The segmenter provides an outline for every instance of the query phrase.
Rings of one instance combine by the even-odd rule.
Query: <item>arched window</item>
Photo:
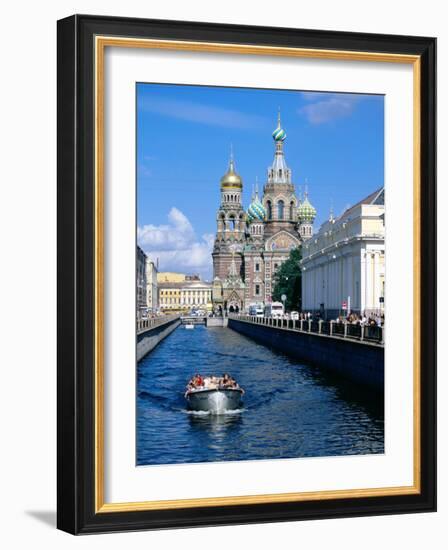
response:
[[[272,218],[272,205],[271,201],[267,201],[266,205],[267,207],[267,217],[270,221]]]
[[[278,218],[279,220],[283,220],[284,218],[284,202],[285,201],[281,200],[277,202],[278,212]]]
[[[232,215],[229,219],[230,230],[233,231],[235,230],[235,219]]]
[[[290,220],[294,221],[294,203],[295,202],[291,201],[290,206]]]

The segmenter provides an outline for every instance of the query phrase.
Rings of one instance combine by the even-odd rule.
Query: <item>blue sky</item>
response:
[[[151,258],[159,257],[160,269],[202,274],[205,279],[211,279],[211,252],[216,224],[215,220],[220,198],[219,181],[227,168],[231,144],[233,148],[237,170],[244,180],[244,207],[249,205],[252,187],[257,176],[261,190],[274,154],[274,144],[271,134],[276,126],[278,107],[281,109],[282,126],[286,131],[285,154],[297,191],[303,190],[307,180],[310,201],[317,210],[315,230],[327,219],[332,206],[336,215],[384,184],[384,96],[312,92],[150,84],[140,82],[137,86],[137,240]]]

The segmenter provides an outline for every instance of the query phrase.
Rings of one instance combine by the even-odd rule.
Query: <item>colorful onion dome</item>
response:
[[[273,131],[272,136],[275,142],[283,142],[286,138],[286,134],[285,130],[281,127],[280,110],[280,108],[278,114],[278,119],[277,128]]]
[[[297,213],[299,222],[312,223],[316,216],[316,209],[311,205],[306,194],[303,202],[298,206]]]
[[[276,142],[283,141],[286,139],[286,134],[285,130],[280,127],[277,127],[272,134],[273,138]]]
[[[242,183],[242,178],[236,173],[234,163],[233,154],[230,159],[229,166],[228,170],[221,179],[221,188],[235,188],[242,189],[243,184]]]
[[[262,203],[258,200],[258,194],[256,196],[250,205],[247,211],[247,218],[249,223],[256,221],[264,221],[266,214],[266,210]]]

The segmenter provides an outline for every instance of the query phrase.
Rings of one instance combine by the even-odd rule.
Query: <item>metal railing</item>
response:
[[[180,315],[163,315],[163,316],[145,319],[137,320],[136,325],[137,334],[141,333],[168,323],[180,318]]]
[[[206,322],[207,316],[203,315],[199,316],[194,316],[182,315],[180,318],[182,324],[206,324]]]
[[[260,317],[245,315],[228,314],[230,319],[235,319],[260,325],[269,327],[286,329],[296,331],[323,335],[329,337],[348,339],[384,345],[384,340],[385,332],[384,327],[373,325],[364,325],[356,323],[317,320],[294,320],[283,317],[276,318],[270,317]]]

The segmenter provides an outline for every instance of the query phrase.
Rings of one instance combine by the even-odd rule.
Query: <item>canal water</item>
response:
[[[137,364],[137,465],[143,465],[286,458],[373,454],[384,453],[384,409],[381,398],[315,368],[304,365],[287,356],[272,350],[228,328],[208,328],[198,325],[192,331],[180,326]],[[188,412],[183,395],[187,381],[196,372],[219,375],[228,371],[245,390],[244,405],[241,410],[222,415]]]

